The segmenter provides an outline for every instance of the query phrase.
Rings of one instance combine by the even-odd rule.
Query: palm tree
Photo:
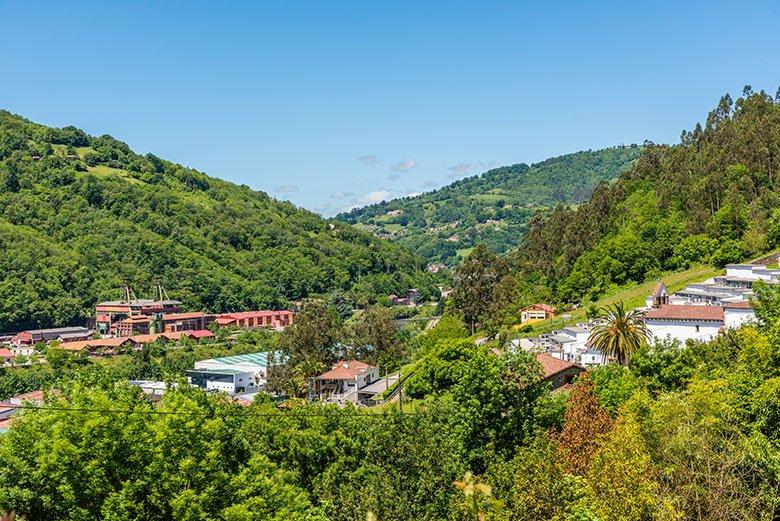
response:
[[[603,307],[600,313],[601,320],[593,327],[589,337],[589,342],[592,347],[603,352],[606,361],[607,356],[614,356],[621,365],[626,365],[631,357],[650,340],[651,334],[644,323],[643,314],[639,309],[627,310],[624,304],[621,300],[611,306]]]

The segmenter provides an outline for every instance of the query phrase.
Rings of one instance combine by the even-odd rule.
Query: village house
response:
[[[552,391],[569,387],[574,381],[579,374],[583,373],[586,369],[578,364],[561,360],[546,353],[542,353],[537,355],[536,359],[543,369],[542,381],[550,382]]]
[[[348,402],[359,403],[358,391],[379,380],[379,368],[356,360],[336,362],[330,370],[315,378],[315,394],[321,399],[342,403]]]
[[[0,364],[4,366],[9,366],[13,365],[13,360],[15,357],[14,353],[10,349],[6,348],[0,348]]]
[[[521,324],[531,323],[550,318],[554,316],[554,308],[548,304],[538,303],[527,307],[521,310]]]
[[[275,329],[283,329],[293,323],[295,314],[291,311],[285,310],[262,310],[257,311],[226,313],[218,315],[215,320],[216,325],[220,327],[237,327],[245,329],[270,328]]]
[[[408,290],[406,297],[400,297],[394,294],[389,295],[388,298],[392,306],[415,306],[419,303],[420,295],[418,290],[414,288]]]

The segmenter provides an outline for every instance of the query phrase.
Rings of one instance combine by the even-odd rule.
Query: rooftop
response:
[[[722,322],[724,319],[724,309],[719,306],[693,305],[664,305],[656,309],[651,309],[644,314],[645,319],[656,320],[688,320],[717,321]]]
[[[323,380],[353,380],[359,375],[373,367],[356,360],[336,362],[332,367],[332,369],[319,376],[318,379]]]
[[[565,370],[573,367],[583,369],[582,367],[574,363],[562,360],[554,357],[546,353],[537,354],[537,361],[541,364],[543,371],[543,379],[547,379]]]
[[[221,369],[207,368],[200,369],[191,369],[186,372],[190,373],[213,374],[227,375],[231,375],[233,376],[243,374],[252,374],[252,371],[228,368]]]
[[[270,352],[258,352],[256,353],[244,354],[210,359],[199,361],[201,363],[207,362],[224,364],[226,365],[245,364],[255,365],[259,367],[268,367],[269,357]]]

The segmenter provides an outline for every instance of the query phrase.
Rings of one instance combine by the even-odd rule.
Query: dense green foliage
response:
[[[433,261],[442,261],[449,264],[457,262],[459,253],[481,243],[486,244],[492,252],[505,253],[518,245],[534,213],[541,208],[548,208],[560,204],[575,204],[586,200],[599,182],[613,179],[628,168],[639,152],[639,146],[579,152],[549,159],[532,165],[520,164],[497,168],[479,175],[459,180],[443,188],[420,195],[379,203],[340,214],[337,218],[369,230],[381,237],[390,238]]]
[[[47,128],[0,110],[0,331],[82,322],[96,301],[119,298],[123,281],[129,281],[140,297],[151,295],[157,278],[188,308],[221,311],[284,306],[290,301],[340,290],[353,302],[364,305],[390,293],[404,293],[413,286],[427,298],[436,291],[420,260],[402,248],[338,222],[327,222],[314,214],[258,192],[217,179],[148,154],[144,156],[132,152],[127,145],[109,136],[92,137],[73,127]]]
[[[710,113],[704,126],[697,124],[693,131],[683,132],[681,144],[674,146],[646,146],[633,166],[615,182],[598,186],[589,201],[575,208],[560,206],[534,219],[514,262],[528,278],[546,280],[554,295],[564,303],[592,300],[618,286],[642,281],[663,271],[686,269],[692,265],[712,263],[717,266],[750,258],[780,245],[780,103],[763,92],[754,94],[747,86],[744,96],[733,102],[729,96],[724,96],[715,110]]]
[[[130,376],[174,375],[192,357],[219,346],[155,346],[104,364],[54,350],[48,356],[58,393],[49,394],[44,409],[24,411],[0,439],[0,511],[13,511],[30,519],[259,520],[304,519],[491,520],[579,520],[776,519],[780,511],[780,316],[770,303],[780,301],[780,288],[763,288],[764,320],[762,327],[746,326],[706,344],[645,346],[626,366],[608,365],[577,381],[571,393],[550,393],[531,355],[502,353],[493,346],[474,346],[463,324],[450,315],[412,341],[419,364],[418,395],[426,398],[404,413],[389,405],[380,412],[292,402],[281,411],[270,397],[260,397],[250,406],[240,406],[222,396],[186,388],[168,391],[159,405],[121,380]],[[245,340],[273,345],[272,336]]]

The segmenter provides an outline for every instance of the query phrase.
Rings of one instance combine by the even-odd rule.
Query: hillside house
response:
[[[261,310],[259,311],[225,313],[218,315],[215,320],[216,325],[220,327],[238,327],[244,329],[253,329],[262,328],[283,329],[293,323],[295,314],[291,311],[285,310]]]
[[[548,304],[542,303],[536,303],[521,310],[521,324],[531,323],[554,317],[554,308]]]
[[[536,359],[542,367],[542,381],[550,382],[552,391],[559,389],[565,388],[571,385],[579,374],[585,371],[585,368],[577,364],[570,362],[561,360],[546,353],[542,353],[537,355]]]
[[[389,295],[388,298],[392,306],[415,306],[419,303],[420,297],[419,291],[415,288],[413,288],[408,290],[406,297],[400,297],[394,294]]]
[[[6,348],[0,348],[0,365],[9,366],[13,365],[13,360],[15,357],[14,353],[10,349]]]
[[[335,362],[332,368],[315,379],[315,393],[321,399],[342,403],[347,402],[358,403],[359,399],[358,391],[379,380],[379,368],[356,360]]]

